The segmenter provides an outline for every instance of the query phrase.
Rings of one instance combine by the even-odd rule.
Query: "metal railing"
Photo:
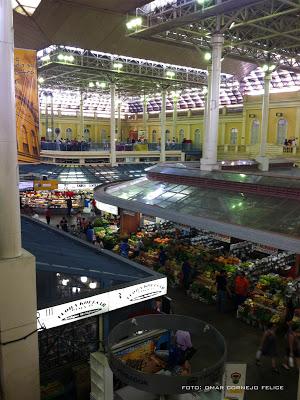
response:
[[[79,142],[59,142],[41,141],[41,150],[52,151],[70,151],[74,152],[91,151],[110,151],[110,143]],[[151,143],[139,142],[132,143],[120,142],[116,142],[116,151],[122,152],[126,151],[147,152],[156,152],[161,150],[161,144],[152,142]],[[190,143],[172,143],[166,143],[165,151],[179,151],[183,152],[196,151],[201,151],[201,145],[197,145]]]

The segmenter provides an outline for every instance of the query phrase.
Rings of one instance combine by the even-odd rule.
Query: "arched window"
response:
[[[71,128],[67,128],[66,131],[66,139],[71,140],[72,138],[72,129]]]
[[[184,139],[184,129],[180,129],[179,132],[179,143],[182,143]]]
[[[251,144],[253,145],[258,144],[259,140],[260,123],[259,120],[255,119],[252,121],[251,132]]]
[[[287,120],[283,118],[281,118],[278,120],[277,129],[277,144],[279,145],[283,145],[285,140],[287,137],[287,129],[288,127]]]
[[[238,140],[238,129],[236,128],[232,128],[230,134],[230,144],[232,145],[236,145]]]
[[[25,153],[29,153],[29,147],[28,138],[28,134],[25,126],[23,124],[22,126],[22,142],[23,152]]]
[[[88,142],[90,138],[90,130],[87,128],[85,128],[84,131],[84,140]]]
[[[195,132],[194,136],[195,146],[196,148],[200,148],[201,142],[201,134],[200,129],[196,129]]]
[[[101,130],[101,142],[104,143],[107,141],[107,133],[105,129],[103,127]]]
[[[157,141],[157,134],[156,130],[153,130],[152,133],[152,143],[156,143]]]

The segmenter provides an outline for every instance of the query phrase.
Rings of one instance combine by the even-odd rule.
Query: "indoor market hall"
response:
[[[2,223],[0,234],[0,400],[300,400],[300,394],[300,56],[300,0],[0,0],[0,219]]]

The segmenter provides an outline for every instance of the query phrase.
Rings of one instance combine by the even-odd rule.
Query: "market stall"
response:
[[[221,270],[225,270],[229,287],[234,296],[235,290],[235,279],[240,272],[244,272],[249,284],[248,299],[238,310],[237,317],[248,323],[262,327],[269,321],[281,324],[284,320],[286,291],[293,280],[289,275],[295,262],[295,255],[269,247],[262,246],[249,242],[235,240],[233,244],[228,243],[227,238],[217,237],[207,232],[173,224],[169,222],[148,224],[127,238],[129,247],[128,256],[141,264],[166,275],[170,286],[182,286],[183,275],[182,271],[184,262],[188,262],[191,272],[187,294],[193,298],[205,303],[214,303],[216,299],[216,278]],[[120,244],[123,240],[120,236],[114,248],[115,252],[120,253]]]

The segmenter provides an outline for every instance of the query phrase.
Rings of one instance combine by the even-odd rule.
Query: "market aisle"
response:
[[[206,305],[185,295],[181,289],[177,289],[169,288],[168,295],[173,299],[174,311],[177,314],[187,315],[201,319],[210,323],[218,329],[222,333],[226,340],[228,348],[228,362],[247,363],[247,374],[246,385],[268,386],[284,385],[285,391],[268,391],[252,392],[250,391],[246,393],[245,400],[296,400],[297,396],[298,374],[297,370],[291,371],[286,371],[281,367],[279,375],[271,372],[270,360],[262,359],[263,367],[256,367],[255,362],[255,355],[259,345],[262,331],[246,324],[237,319],[233,313],[220,314],[216,309],[214,305]],[[284,342],[282,337],[278,340],[280,347],[280,356],[284,356]],[[192,364],[201,364],[201,353],[197,352]]]

